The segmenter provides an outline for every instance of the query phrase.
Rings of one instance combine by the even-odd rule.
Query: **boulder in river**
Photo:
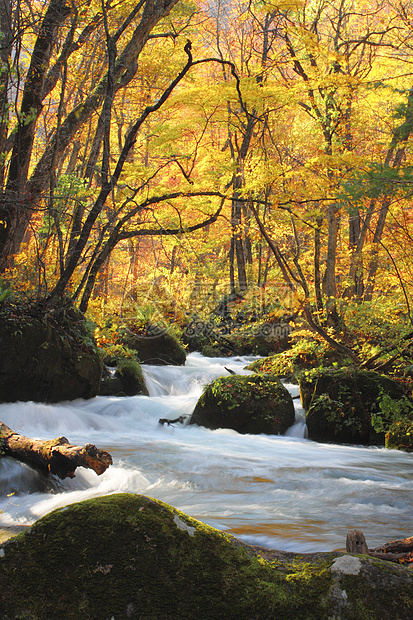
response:
[[[54,308],[46,312],[34,304],[28,305],[2,304],[0,311],[0,349],[2,353],[0,359],[0,402],[33,401],[50,403],[81,398],[95,397],[99,390],[102,370],[102,363],[83,314],[69,305]]]
[[[309,438],[313,440],[323,442],[365,444],[384,443],[384,433],[377,433],[372,426],[372,415],[380,415],[379,399],[386,394],[395,399],[401,398],[403,391],[400,385],[391,379],[375,372],[353,368],[334,369],[329,368],[315,370],[307,376],[303,375],[300,379],[300,388],[303,405],[307,411],[306,420]]]
[[[145,382],[141,367],[139,363],[132,359],[121,359],[113,373],[106,367],[102,380],[99,395],[116,396],[132,396],[140,394],[149,395]]]
[[[294,407],[291,396],[278,377],[264,374],[234,375],[222,377],[207,385],[195,408],[190,423],[212,429],[223,428],[233,429],[240,433],[259,434],[283,434],[294,423],[295,415]]]
[[[0,545],[0,617],[6,620],[21,618],[40,620],[64,618],[68,620],[90,620],[109,618],[196,620],[209,618],[231,620],[249,619],[270,620],[277,618],[329,619],[382,618],[408,620],[413,616],[413,573],[408,568],[362,555],[350,555],[339,552],[298,554],[253,547],[196,520],[160,501],[134,494],[118,494],[90,500],[59,509],[37,521],[29,530]]]
[[[184,365],[186,360],[186,353],[184,348],[179,342],[176,337],[161,326],[148,324],[141,332],[136,333],[131,330],[124,331],[120,341],[131,350],[135,351],[140,362],[155,365]]]

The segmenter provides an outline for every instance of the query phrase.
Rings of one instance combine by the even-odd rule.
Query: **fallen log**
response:
[[[68,439],[62,436],[55,439],[45,441],[28,438],[15,432],[6,425],[0,421],[0,453],[18,460],[39,470],[46,475],[50,473],[56,475],[61,479],[74,477],[76,468],[80,466],[91,469],[100,475],[112,464],[112,456],[107,452],[99,449],[92,444],[87,444],[83,447],[71,445]]]
[[[408,538],[392,541],[369,551],[369,555],[382,559],[399,563],[409,563],[413,562],[413,537],[408,537]]]

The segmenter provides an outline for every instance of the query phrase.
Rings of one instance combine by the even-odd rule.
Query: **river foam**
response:
[[[89,442],[112,453],[114,464],[100,477],[91,471],[79,468],[74,479],[61,481],[55,478],[47,485],[32,469],[10,459],[0,460],[1,525],[28,525],[51,510],[78,501],[115,492],[141,493],[166,501],[194,517],[233,534],[248,542],[295,551],[330,550],[344,548],[347,531],[357,528],[364,531],[369,546],[373,547],[393,539],[410,536],[413,504],[413,481],[412,458],[410,454],[377,448],[321,444],[304,439],[305,423],[299,400],[295,399],[297,424],[284,436],[242,435],[227,429],[212,430],[178,424],[168,426],[159,424],[159,418],[189,417],[204,385],[220,375],[227,374],[226,367],[238,373],[247,373],[248,358],[205,358],[198,354],[190,354],[185,367],[143,367],[151,395],[120,398],[105,397],[48,405],[37,403],[0,404],[0,420],[23,435],[44,439],[65,435],[71,443],[82,445]],[[298,394],[297,386],[287,385],[293,396]]]

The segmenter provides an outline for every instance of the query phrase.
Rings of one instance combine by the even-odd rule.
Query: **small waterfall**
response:
[[[284,383],[285,387],[287,388],[293,399],[294,406],[295,410],[295,423],[286,431],[285,436],[289,437],[302,438],[308,438],[308,431],[305,419],[306,414],[304,409],[301,403],[299,385]]]

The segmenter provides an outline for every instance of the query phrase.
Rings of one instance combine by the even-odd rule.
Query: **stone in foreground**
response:
[[[195,520],[162,502],[138,495],[119,494],[78,503],[58,510],[42,518],[28,530],[0,546],[0,617],[4,620],[23,618],[34,620],[93,620],[102,619],[201,620],[205,619],[238,620],[271,620],[283,618],[328,620],[332,618],[345,620],[366,618],[409,619],[413,616],[413,574],[408,568],[364,556],[344,555],[340,553],[296,554],[254,548]]]

